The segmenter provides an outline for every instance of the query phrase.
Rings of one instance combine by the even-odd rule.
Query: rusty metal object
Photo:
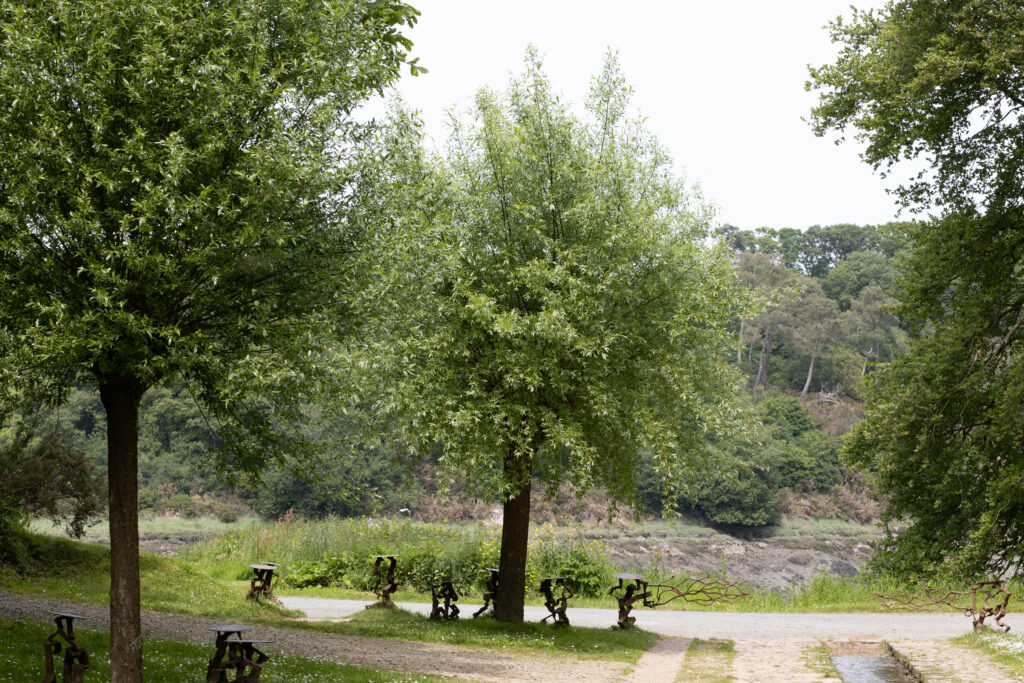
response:
[[[62,613],[47,612],[55,617],[56,631],[49,636],[44,646],[45,658],[44,662],[45,670],[43,683],[56,683],[57,679],[54,666],[54,655],[59,655],[63,648],[65,654],[62,669],[62,683],[83,683],[85,671],[90,668],[90,664],[87,651],[79,646],[75,639],[73,628],[73,620],[86,618],[78,615]],[[58,638],[64,641],[63,646]]]
[[[372,570],[372,575],[377,579],[372,589],[373,593],[378,597],[385,606],[394,608],[395,604],[392,600],[391,596],[397,589],[398,585],[395,581],[394,575],[397,562],[397,555],[377,555]],[[385,559],[389,561],[389,565],[385,575],[381,575],[381,565]],[[371,607],[376,603],[366,606]]]
[[[444,581],[439,584],[431,585],[432,601],[432,608],[429,618],[432,620],[455,620],[459,618],[460,609],[454,604],[459,598],[452,581]],[[439,602],[443,599],[443,605]]]
[[[267,563],[265,564],[255,564],[250,566],[254,573],[250,581],[250,589],[247,594],[248,599],[258,600],[261,596],[272,600],[274,599],[273,590],[280,578],[276,571],[277,565],[273,563]]]
[[[719,602],[737,599],[748,596],[738,588],[738,582],[731,582],[721,578],[701,578],[685,577],[658,584],[650,584],[637,574],[613,574],[619,583],[609,591],[609,595],[616,598],[619,604],[619,612],[617,624],[618,628],[630,628],[635,622],[635,617],[630,616],[630,611],[636,602],[641,601],[644,607],[655,608],[682,598],[685,602],[706,606]],[[616,595],[620,590],[622,595]]]
[[[498,569],[489,567],[484,569],[489,572],[489,577],[485,587],[485,591],[483,594],[484,605],[472,615],[474,619],[485,614],[490,607],[496,595],[500,576]]]
[[[549,618],[553,618],[552,624],[556,626],[568,626],[570,622],[566,614],[568,600],[572,598],[574,594],[566,583],[568,577],[548,577],[541,580],[540,589],[545,598],[545,607],[549,610],[549,615],[543,618],[540,622],[545,623]],[[555,598],[552,583],[561,590],[559,596]]]
[[[984,621],[989,617],[994,617],[995,623],[1007,633],[1011,627],[1000,620],[1006,616],[1008,603],[1013,594],[1004,587],[1002,579],[978,582],[967,591],[962,591],[925,587],[918,594],[900,593],[889,595],[875,593],[882,601],[884,608],[894,610],[922,610],[938,606],[945,606],[961,612],[965,615],[972,618],[974,630],[981,630],[984,626]]]
[[[237,683],[258,683],[264,665],[268,659],[267,655],[256,648],[256,644],[269,643],[274,641],[250,640],[241,638],[242,633],[252,630],[252,627],[241,625],[222,625],[210,627],[206,629],[217,632],[215,656],[209,661],[206,677],[207,683],[229,683],[228,672],[235,671],[234,679],[229,679]],[[234,640],[230,639],[232,635],[238,636]]]

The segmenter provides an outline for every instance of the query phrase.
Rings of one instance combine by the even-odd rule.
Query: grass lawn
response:
[[[305,622],[302,627],[348,635],[377,637],[494,649],[525,654],[575,655],[579,657],[635,663],[643,653],[660,639],[659,635],[638,629],[621,630],[574,627],[564,628],[542,623],[525,623],[517,624],[501,623],[489,618],[474,619],[468,618],[451,621],[430,621],[427,617],[399,609],[373,607],[356,614],[349,622]]]
[[[219,580],[205,575],[184,561],[143,553],[141,558],[142,609],[286,628],[313,630],[353,635],[439,643],[526,653],[573,655],[591,658],[633,662],[658,640],[658,636],[644,631],[614,632],[610,629],[569,628],[559,629],[547,624],[500,624],[490,619],[463,619],[453,622],[432,622],[425,617],[400,610],[371,609],[360,613],[351,621],[339,623],[293,621],[300,614],[271,603],[245,600],[248,582]],[[47,537],[35,537],[40,570],[23,576],[0,568],[0,590],[89,604],[109,605],[109,551],[107,547]],[[371,602],[375,599],[370,593],[355,593],[356,598]]]
[[[140,561],[141,599],[143,609],[222,619],[253,621],[302,615],[271,603],[258,603],[245,599],[247,584],[242,587],[206,576],[185,562],[141,552]],[[42,536],[32,536],[37,568],[22,574],[0,567],[0,590],[66,600],[76,603],[109,605],[109,547]]]
[[[431,683],[447,680],[423,675],[385,672],[293,656],[272,654],[261,675],[261,681],[268,683],[382,683],[386,681],[397,683]],[[43,642],[53,630],[53,625],[15,622],[0,620],[0,683],[22,683],[41,679],[43,675]],[[204,680],[207,664],[214,648],[146,638],[143,645],[144,676],[147,683],[176,683]],[[109,634],[105,632],[76,629],[77,643],[88,651],[91,665],[85,676],[87,681],[109,680]],[[62,655],[55,658],[55,667],[59,677]]]

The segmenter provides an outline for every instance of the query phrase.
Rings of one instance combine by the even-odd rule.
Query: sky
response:
[[[409,0],[423,15],[408,35],[414,42],[412,53],[430,73],[403,78],[398,88],[408,105],[419,110],[429,135],[438,147],[444,144],[449,108],[467,108],[479,87],[504,88],[511,74],[521,72],[526,46],[532,44],[540,50],[552,85],[580,111],[592,76],[599,72],[607,49],[617,50],[624,74],[634,89],[633,106],[672,155],[678,172],[699,186],[718,210],[716,221],[748,229],[760,227],[804,227],[842,223],[877,224],[897,219],[897,205],[886,191],[895,181],[882,178],[858,157],[861,146],[851,138],[837,146],[832,138],[815,138],[806,120],[817,96],[804,90],[808,66],[830,62],[837,52],[824,25],[837,15],[850,15],[849,0],[585,0]],[[881,6],[883,0],[853,0],[859,9]]]

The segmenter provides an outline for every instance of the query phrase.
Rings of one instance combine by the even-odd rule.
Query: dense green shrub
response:
[[[715,524],[751,526],[764,526],[776,523],[780,520],[779,501],[775,494],[766,481],[765,473],[757,471],[743,470],[733,477],[722,474],[711,474],[698,488],[693,498],[693,508]]]
[[[171,496],[165,501],[164,508],[171,513],[190,518],[198,516],[200,512],[196,502],[190,495],[179,493]]]

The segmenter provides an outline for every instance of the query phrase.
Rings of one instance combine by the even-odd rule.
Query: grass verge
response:
[[[397,683],[436,683],[447,679],[411,674],[398,674],[294,656],[272,654],[260,678],[267,683],[379,683],[386,681]],[[43,643],[54,628],[50,625],[0,620],[0,683],[19,683],[41,679],[43,674]],[[146,638],[143,645],[144,660],[143,665],[144,678],[149,683],[178,683],[203,679],[213,648],[169,641]],[[109,633],[76,629],[77,643],[88,651],[91,666],[86,675],[86,680],[109,680]],[[61,658],[56,656],[56,667],[59,676]]]
[[[841,676],[835,666],[831,652],[825,644],[819,644],[819,645],[806,648],[802,653],[807,668],[822,676],[841,680]]]
[[[638,629],[619,630],[576,627],[562,628],[540,623],[513,624],[498,622],[490,618],[473,619],[469,618],[450,621],[431,621],[427,617],[399,609],[373,607],[357,614],[348,622],[304,622],[292,624],[299,627],[354,636],[364,636],[492,649],[522,654],[572,655],[583,658],[626,662],[634,665],[641,655],[659,640],[659,635]]]
[[[187,562],[140,552],[140,573],[142,609],[222,619],[226,618],[251,621],[302,615],[272,603],[258,603],[244,599],[247,586],[242,588],[204,575]],[[0,566],[0,590],[87,604],[109,605],[110,552],[108,547],[56,538],[32,535],[34,567],[21,572]]]
[[[1017,635],[987,629],[981,632],[971,632],[953,639],[954,643],[978,650],[988,656],[993,660],[1009,668],[1019,676],[1024,676],[1024,637]]]
[[[732,683],[735,679],[730,675],[732,662],[735,657],[734,641],[723,639],[706,639],[695,638],[691,642],[686,654],[683,665],[676,678],[676,683]]]

